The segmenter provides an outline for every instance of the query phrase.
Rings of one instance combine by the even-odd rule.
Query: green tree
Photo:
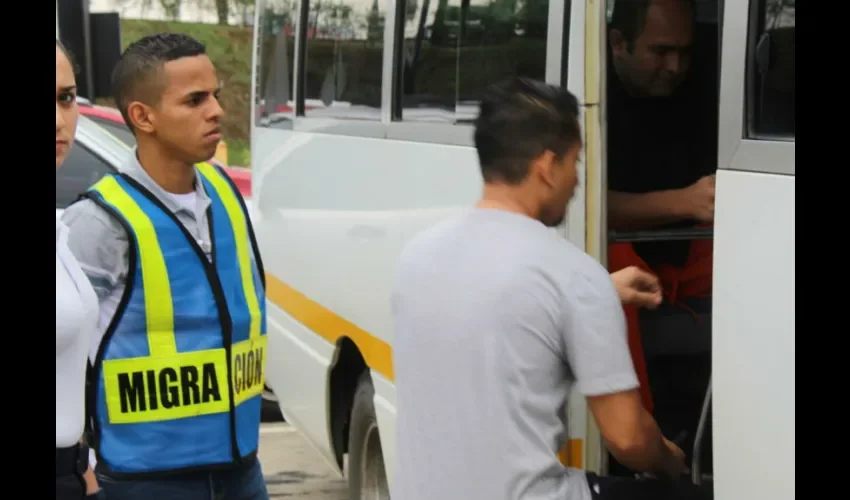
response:
[[[218,25],[229,25],[230,4],[230,0],[215,0],[215,4],[218,21]]]
[[[175,21],[179,19],[180,10],[181,4],[181,0],[159,0],[159,2],[169,20]]]

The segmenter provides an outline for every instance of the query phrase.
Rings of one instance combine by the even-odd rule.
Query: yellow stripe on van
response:
[[[285,311],[308,328],[332,344],[336,344],[340,338],[347,337],[354,342],[359,349],[369,367],[388,379],[392,381],[394,377],[391,346],[387,343],[364,330],[304,295],[275,277],[271,273],[266,273],[266,293],[268,300]]]
[[[558,455],[559,460],[564,466],[579,469],[583,469],[583,440],[579,439],[569,439],[561,450]]]
[[[368,366],[393,382],[394,376],[392,358],[392,349],[390,345],[314,301],[267,272],[266,277],[266,294],[269,301],[279,307],[305,326],[332,344],[336,344],[340,338],[347,337],[357,345]],[[569,439],[557,456],[565,466],[583,469],[583,439]]]

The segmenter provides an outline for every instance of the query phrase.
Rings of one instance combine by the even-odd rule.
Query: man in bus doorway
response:
[[[577,182],[576,160],[582,147],[576,97],[561,88],[522,78],[496,86],[481,102],[474,138],[485,186],[482,200],[470,211],[423,232],[402,252],[392,299],[397,420],[397,462],[392,495],[395,500],[543,500],[682,499],[711,498],[705,491],[681,479],[685,469],[682,451],[664,436],[641,402],[634,368],[629,353],[621,302],[615,281],[599,263],[550,229],[563,221]],[[623,464],[667,479],[608,478],[564,467],[557,457],[565,434],[564,409],[573,387],[586,397],[590,410],[612,452]],[[659,301],[657,282],[641,279],[650,288],[650,307]]]
[[[128,46],[113,72],[114,99],[138,143],[118,175],[107,175],[64,212],[64,221],[70,229],[69,245],[99,296],[100,322],[91,356],[89,413],[97,459],[96,474],[107,497],[124,500],[179,499],[268,500],[268,494],[257,455],[266,340],[265,297],[262,266],[245,206],[238,190],[220,169],[205,162],[213,156],[221,137],[220,124],[223,112],[218,100],[220,82],[202,43],[180,33],[150,34]]]
[[[703,28],[695,22],[695,6],[692,0],[616,0],[609,26],[608,77],[608,230],[627,231],[692,227],[713,223],[715,186],[714,175],[717,165],[717,25]],[[645,363],[641,330],[649,315],[626,305],[630,346],[642,388],[643,404],[653,413],[665,433],[684,437],[683,447],[689,456],[710,374],[710,352],[657,356]],[[608,252],[609,271],[635,265],[658,274],[665,290],[665,302],[654,316],[684,314],[691,321],[693,313],[710,314],[712,246],[710,240],[619,243],[611,245]],[[699,324],[678,334],[698,339]],[[631,474],[614,461],[611,472]]]

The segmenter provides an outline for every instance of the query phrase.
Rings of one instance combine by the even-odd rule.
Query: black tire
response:
[[[349,432],[348,455],[348,473],[349,495],[350,500],[374,500],[389,499],[388,489],[374,405],[374,388],[369,372],[365,371],[359,377],[353,400]]]
[[[276,396],[273,393],[266,385],[262,394],[261,413],[261,422],[284,422],[285,420],[280,409]]]
[[[261,409],[261,422],[265,423],[286,422],[277,403],[263,398]]]

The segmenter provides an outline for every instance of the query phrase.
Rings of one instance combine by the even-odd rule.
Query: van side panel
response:
[[[447,217],[472,206],[481,194],[482,181],[474,148],[307,132],[255,128],[254,222],[268,277],[269,325],[268,384],[278,397],[284,414],[332,464],[334,460],[330,436],[328,374],[334,362],[337,342],[344,336],[354,342],[372,372],[377,415],[390,483],[395,445],[395,395],[392,366],[391,291],[400,253],[414,235]]]
[[[715,500],[793,500],[795,496],[795,176],[724,170],[718,170],[715,220],[713,320],[713,433]]]

